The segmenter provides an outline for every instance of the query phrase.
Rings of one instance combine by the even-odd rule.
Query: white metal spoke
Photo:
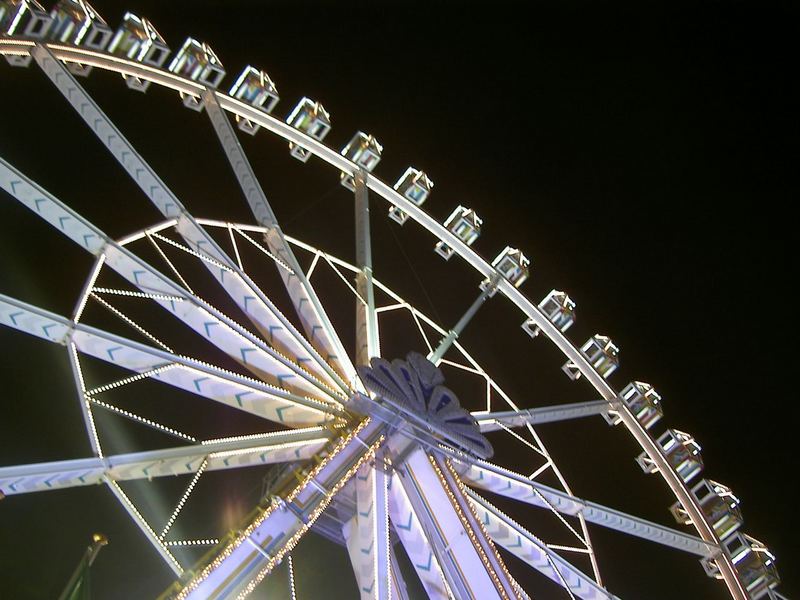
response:
[[[142,425],[146,426],[184,441],[196,442],[197,440],[192,436],[127,410],[115,406],[87,395],[87,399],[90,403],[98,406],[110,412]]]
[[[520,501],[530,505],[557,511],[566,515],[582,515],[586,521],[705,557],[713,557],[719,554],[719,548],[697,537],[591,502],[573,496],[533,481],[525,477],[484,461],[476,461],[469,463],[457,463],[463,480],[469,485]]]
[[[271,347],[210,305],[172,281],[124,247],[114,242],[100,230],[29,179],[5,161],[0,158],[0,186],[22,203],[85,249],[94,254],[104,253],[107,264],[144,293],[155,293],[166,296],[184,298],[185,302],[170,300],[156,300],[156,302],[224,352],[275,385],[323,400],[334,402],[333,390],[301,368],[294,362]]]
[[[0,159],[0,186],[97,258],[70,320],[0,294],[0,324],[67,346],[86,428],[97,470],[79,471],[76,461],[0,468],[0,496],[104,481],[176,575],[183,570],[168,548],[215,544],[218,540],[163,540],[203,471],[317,457],[290,495],[279,498],[203,570],[183,577],[180,598],[238,597],[251,591],[265,575],[288,554],[291,597],[295,598],[292,548],[339,492],[354,473],[385,473],[366,464],[380,449],[388,425],[401,430],[388,439],[420,444],[386,458],[396,469],[389,482],[354,497],[359,505],[346,538],[361,555],[365,541],[385,553],[353,559],[364,598],[406,598],[389,540],[388,525],[378,547],[378,528],[390,519],[405,549],[418,540],[421,562],[411,559],[430,597],[528,598],[507,572],[490,539],[496,541],[556,582],[573,598],[616,598],[603,589],[586,521],[703,557],[703,566],[714,567],[735,600],[749,598],[730,553],[724,551],[706,506],[671,463],[672,459],[586,355],[565,337],[553,314],[527,300],[511,278],[500,277],[499,258],[490,266],[456,232],[419,208],[425,197],[409,194],[400,181],[393,189],[341,153],[305,132],[299,122],[272,117],[269,109],[234,91],[227,95],[195,73],[187,76],[85,46],[0,36],[0,52],[20,64],[31,56],[134,181],[170,221],[132,235],[118,244]],[[380,354],[377,314],[407,307],[435,363],[442,362],[486,380],[486,410],[473,413],[481,432],[505,431],[545,460],[528,478],[450,449],[457,441],[429,420],[427,433],[414,410],[406,417],[365,408],[358,396],[348,405],[351,388],[363,389],[341,341],[309,280],[323,258],[356,296],[358,364]],[[153,82],[202,101],[259,227],[195,220],[62,64],[84,68],[101,67],[147,84]],[[189,453],[117,465],[121,456],[103,457],[91,410],[94,405],[184,439],[195,438],[99,399],[96,395],[145,380],[158,381],[292,427],[327,423],[320,437],[277,446],[263,434],[214,440],[171,450]],[[532,426],[609,412],[631,433],[655,471],[663,477],[699,538],[575,497]],[[357,258],[355,267],[285,236],[236,136],[226,111],[255,128],[261,127],[313,155],[356,182]],[[451,331],[446,331],[371,277],[367,190],[391,204],[395,219],[401,216],[416,222],[486,279],[489,286]],[[525,316],[524,330],[553,342],[573,371],[594,387],[603,400],[520,410],[456,340],[481,303],[497,291]],[[120,295],[152,300],[260,378],[246,377],[177,353],[114,306],[99,294]],[[126,468],[134,478],[172,474],[170,469],[194,476],[159,537],[119,486]],[[474,492],[464,489],[458,472],[469,485],[548,510],[584,545],[546,544]],[[165,243],[198,259],[257,328],[264,341],[196,295],[167,256]],[[274,262],[302,324],[303,336],[245,273],[236,238],[237,232]],[[160,349],[78,323],[91,297]],[[86,391],[78,351],[132,372],[131,376]],[[181,284],[176,284],[124,247],[146,237]],[[140,291],[94,288],[103,266],[113,268]],[[561,557],[558,551],[590,559],[595,581]],[[227,228],[233,259],[205,229],[209,225]],[[304,274],[289,243],[313,251],[312,264]],[[368,535],[360,534],[358,517],[369,497],[373,505]],[[550,468],[562,487],[554,490],[533,480]],[[373,285],[398,302],[376,309]],[[174,225],[187,246],[156,233]],[[459,351],[469,366],[441,359],[448,350]],[[432,348],[423,323],[445,338]],[[378,521],[374,505],[381,490],[387,507]],[[399,532],[407,510],[414,534]],[[264,234],[268,250],[244,232]],[[355,288],[342,273],[356,273]],[[334,521],[344,518],[336,503]],[[364,414],[373,415],[352,430]],[[422,573],[433,571],[427,586]],[[505,401],[512,410],[496,410]],[[379,395],[377,405],[390,403]]]
[[[333,408],[312,399],[297,396],[259,381],[230,372],[197,360],[170,353],[78,323],[74,323],[58,315],[0,294],[0,323],[55,343],[65,344],[70,340],[79,351],[138,373],[152,371],[155,379],[280,423],[297,426],[318,424],[329,419]],[[173,365],[176,366],[156,372],[152,370]]]
[[[517,593],[499,556],[486,538],[469,505],[446,466],[442,467],[436,458],[430,458],[421,448],[412,451],[399,469],[399,479],[406,493],[417,519],[421,522],[434,554],[437,558],[450,588],[456,597],[475,598],[517,598]]]
[[[601,587],[593,580],[554,552],[544,543],[475,493],[470,491],[469,497],[483,521],[485,527],[494,541],[566,589],[570,594],[586,600],[611,600],[617,597]]]
[[[206,463],[205,471],[222,470],[310,459],[330,440],[330,434],[327,430],[315,427],[287,432],[280,432],[242,439],[215,441],[173,448],[99,457],[4,467],[0,467],[0,491],[7,495],[44,491],[97,484],[105,478],[115,481],[139,480],[196,473],[202,464]]]
[[[313,524],[335,495],[365,462],[371,458],[382,440],[383,424],[365,421],[361,426],[343,438],[325,459],[291,492],[260,515],[215,559],[186,585],[177,598],[205,599],[211,597],[227,597],[250,592],[279,563]]]
[[[177,218],[177,230],[200,255],[211,257],[231,270],[235,275],[227,278],[216,268],[204,263],[235,302],[240,305],[261,331],[271,339],[278,349],[288,355],[296,356],[298,363],[310,369],[315,363],[320,368],[314,369],[316,376],[329,379],[331,385],[336,385],[319,358],[294,330],[292,325],[274,306],[258,288],[237,266],[188,212],[182,204],[69,72],[52,54],[45,46],[38,46],[32,54],[39,65],[90,128],[166,218]]]
[[[427,535],[419,518],[416,514],[405,491],[399,475],[395,474],[392,478],[390,487],[389,502],[390,517],[394,528],[430,600],[446,600],[452,596],[446,584],[445,577],[438,560],[432,549],[432,544]]]
[[[319,352],[349,384],[355,381],[355,371],[313,288],[306,279],[281,229],[277,220],[228,119],[220,106],[217,92],[206,89],[202,94],[203,104],[238,180],[248,203],[258,223],[267,228],[266,240],[271,251],[290,267],[291,273],[279,270],[309,339]]]
[[[355,475],[356,514],[342,529],[358,583],[362,600],[388,600],[392,587],[390,564],[390,549],[388,499],[388,476],[381,468],[368,464],[363,464]]]
[[[609,410],[609,404],[604,400],[559,405],[514,411],[507,411],[490,413],[482,412],[473,412],[482,432],[487,432],[502,429],[507,430],[513,427],[522,427],[526,425],[535,425],[543,423],[555,422],[602,414]]]
[[[149,340],[156,344],[164,350],[170,352],[174,351],[159,339],[130,318],[121,311],[113,306],[102,298],[96,294],[90,292],[90,296],[96,301],[113,314],[119,318],[130,327],[136,330]]]

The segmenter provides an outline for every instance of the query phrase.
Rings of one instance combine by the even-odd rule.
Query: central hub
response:
[[[358,366],[357,370],[366,388],[373,394],[378,403],[389,407],[416,429],[421,430],[454,447],[471,452],[483,458],[489,458],[493,453],[492,446],[481,432],[475,418],[461,406],[455,393],[444,385],[445,380],[441,370],[419,353],[412,352],[406,355],[406,360],[396,359],[391,362],[381,358],[372,358],[369,366]]]

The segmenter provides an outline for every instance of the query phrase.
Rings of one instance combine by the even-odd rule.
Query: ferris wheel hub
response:
[[[374,399],[359,404],[368,412],[385,421],[383,408],[390,408],[392,413],[427,438],[432,434],[437,443],[443,443],[487,459],[493,454],[493,447],[481,432],[476,419],[462,407],[455,393],[444,385],[445,380],[441,370],[419,353],[411,352],[406,355],[406,360],[398,359],[391,361],[377,357],[370,359],[370,366],[358,366],[357,370],[367,389],[373,394]]]

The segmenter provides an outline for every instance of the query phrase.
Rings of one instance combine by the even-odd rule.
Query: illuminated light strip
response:
[[[320,379],[312,372],[300,366],[301,373],[307,373],[324,388],[327,393],[338,400],[331,400],[341,405],[349,392],[347,384],[335,370],[314,347],[312,342],[308,340],[292,325],[290,320],[274,305],[264,307],[270,312],[285,326],[287,334],[291,341],[289,344],[282,342],[288,346],[296,345],[322,368],[328,378],[342,389],[335,389]],[[229,231],[235,231],[266,255],[277,265],[284,268],[292,275],[296,275],[293,269],[239,229],[231,224],[225,224]],[[237,256],[237,260],[242,261],[234,237],[231,232],[231,237]],[[242,283],[248,284],[237,274]],[[197,221],[198,225],[209,223]],[[290,357],[286,357],[290,362],[295,363]]]
[[[211,318],[228,333],[234,336],[240,341],[251,345],[263,354],[264,358],[272,361],[293,372],[304,384],[318,389],[322,397],[318,398],[306,395],[301,396],[322,405],[340,410],[342,403],[334,398],[342,397],[337,391],[314,375],[301,367],[291,358],[276,348],[266,344],[263,340],[254,335],[233,319],[225,315],[209,303],[203,303],[217,314],[214,314],[200,304],[194,303],[195,308],[207,318]],[[298,392],[289,392],[299,397]],[[207,365],[196,359],[190,359]],[[263,370],[258,367],[254,367],[260,371]],[[303,394],[309,394],[304,389]],[[262,385],[264,381],[258,380]],[[214,367],[223,371],[227,370]]]
[[[164,343],[131,319],[121,311],[116,308],[95,293],[90,293],[90,296],[127,324],[163,349],[169,352],[174,353],[172,349]]]
[[[293,269],[279,258],[274,255],[268,250],[262,246],[248,235],[237,225],[234,230],[272,260],[279,266],[283,268],[289,273],[294,274]],[[258,230],[262,233],[266,234],[266,227],[262,230]]]
[[[194,294],[193,290],[186,281],[175,266],[169,259],[161,248],[153,238],[153,236],[158,234],[152,234],[146,230],[145,233],[149,242],[156,250],[164,261],[180,281],[182,284],[190,293]]]
[[[497,423],[499,427],[516,438],[524,444],[539,454],[546,459],[550,460],[549,455],[518,434],[501,422],[498,421]]]
[[[366,306],[366,301],[352,285],[344,276],[329,258],[327,255],[323,256],[323,257],[337,276],[342,280],[345,284],[361,303],[362,305]]]
[[[462,510],[460,504],[451,490],[450,485],[444,474],[440,469],[437,460],[430,456],[429,460],[437,474],[444,488],[447,492],[452,504],[462,523],[464,529],[475,547],[496,587],[502,597],[507,599],[509,598],[495,570],[491,564],[483,547]],[[456,484],[473,518],[489,547],[494,553],[494,557],[508,580],[512,581],[510,574],[504,564],[474,508],[467,498],[465,488],[459,477],[448,460],[444,458],[444,463]]]
[[[200,253],[180,243],[170,239],[157,233],[152,233],[151,235],[156,238],[197,258],[224,270],[229,273],[235,273],[230,267],[208,255]]]
[[[236,598],[243,598],[247,596],[285,555],[291,551],[300,539],[327,506],[331,499],[349,480],[363,463],[373,456],[385,437],[381,434],[372,445],[370,450],[366,451],[337,482],[331,491],[331,496],[323,496],[323,500],[306,520],[300,528],[282,547]],[[203,581],[271,515],[276,510],[282,505],[290,504],[304,488],[302,484],[295,487],[280,504],[271,505],[256,519],[208,565],[189,582],[177,596],[175,600],[184,600]],[[363,430],[370,424],[370,419],[366,418],[349,434],[339,439],[328,455],[307,475],[307,479],[315,477]]]
[[[103,293],[107,294],[158,300],[181,302],[187,301],[187,298],[179,296],[141,292],[137,292],[112,288],[94,287],[91,292],[98,293]]]
[[[585,547],[588,551],[589,547],[587,540],[577,532],[571,524],[569,524],[556,508],[545,497],[539,490],[533,487],[535,494],[546,504],[549,509],[568,529]]]
[[[322,496],[326,499],[308,516],[308,521],[270,561],[266,567],[251,581],[237,598],[243,599],[252,592],[255,588],[272,569],[276,564],[280,562],[286,553],[291,552],[305,533],[310,528],[320,515],[327,507],[333,497],[356,472],[361,465],[368,460],[373,458],[377,449],[382,443],[384,438],[382,436],[374,443],[371,451],[364,454],[356,464],[348,470],[331,491],[329,496]]]
[[[85,382],[75,344],[70,340],[68,347],[70,364],[79,386],[79,400],[90,440],[90,444],[99,458],[103,458],[103,453],[90,404],[86,397],[86,391]]]
[[[321,433],[328,430],[322,427],[307,427],[309,428],[295,429],[290,432],[281,431],[247,435],[226,437],[227,438],[218,438],[200,441],[202,445],[217,443],[263,439],[267,439],[273,437],[283,437],[287,435],[294,435],[305,432],[314,432],[316,431]],[[330,439],[328,438],[318,438],[321,439]]]
[[[160,535],[158,539],[162,540],[171,528],[200,478],[204,472],[208,464],[208,459],[204,458],[177,504]]]
[[[197,442],[196,438],[146,418],[142,417],[131,412],[117,407],[92,397],[87,394],[85,397],[90,402],[117,414],[155,429],[179,438],[193,442]]]
[[[275,445],[267,445],[250,448],[215,452],[209,455],[209,459],[215,459],[233,456],[258,453],[300,447],[304,447],[319,442],[326,442],[330,439],[326,437],[321,437]],[[324,493],[328,493],[323,488]]]
[[[185,540],[167,541],[163,544],[168,547],[176,547],[199,546],[213,546],[219,544],[219,539],[213,538],[209,539]]]
[[[255,385],[256,390],[275,399],[298,405],[304,409],[318,413],[330,419],[335,415],[343,415],[341,406],[333,403],[329,404],[319,399],[288,392],[285,390],[256,379],[186,356],[176,355],[180,358],[190,361],[234,378],[229,380],[217,373],[209,373],[186,364],[177,365],[181,368],[194,373],[213,377],[229,383],[246,387],[248,383]],[[262,387],[270,389],[265,392]],[[243,379],[245,383],[238,381]],[[312,407],[310,404],[318,405]]]
[[[84,389],[84,393],[88,396],[92,396],[144,379],[157,375],[165,371],[178,367],[178,366],[175,362],[170,364],[166,365],[142,372],[136,375],[125,378],[93,389],[88,391]]]
[[[73,312],[73,322],[79,322],[89,298],[89,295],[104,264],[106,257],[105,253],[103,251],[97,259],[90,275],[86,281],[77,306]]]
[[[117,498],[131,515],[165,560],[175,573],[179,576],[183,573],[183,568],[177,560],[162,541],[158,539],[154,531],[133,503],[124,492],[117,482],[104,475],[103,479]]]
[[[293,562],[293,558],[290,553],[288,556],[288,568],[290,588],[291,600],[296,600],[296,591],[294,573]]]

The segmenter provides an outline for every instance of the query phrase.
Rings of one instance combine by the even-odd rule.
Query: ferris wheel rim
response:
[[[287,141],[298,144],[336,169],[353,175],[358,171],[358,167],[336,151],[294,129],[284,122],[217,90],[211,90],[187,78],[175,75],[167,70],[143,65],[137,62],[75,46],[66,46],[54,43],[41,43],[3,38],[0,42],[0,54],[13,55],[28,55],[35,46],[45,46],[57,60],[79,63],[122,74],[138,77],[185,94],[198,96],[210,92],[222,108],[230,113],[249,119]],[[720,547],[720,540],[689,489],[662,455],[654,439],[624,404],[616,403],[614,407],[619,413],[622,422],[638,444],[654,462],[673,495],[687,511],[694,527],[703,539]],[[534,303],[509,282],[501,278],[496,287],[528,318],[532,319],[541,330],[575,366],[600,395],[609,403],[616,402],[620,396],[591,365],[574,344],[545,317]],[[418,224],[449,246],[469,265],[486,278],[496,272],[489,263],[434,219],[372,174],[365,174],[365,181],[368,188],[389,203],[402,209]],[[745,597],[732,563],[725,553],[720,553],[722,577],[734,597]]]

